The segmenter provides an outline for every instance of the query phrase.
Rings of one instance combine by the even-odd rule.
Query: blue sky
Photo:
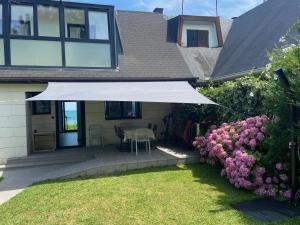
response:
[[[170,16],[177,15],[181,13],[181,0],[74,0],[80,2],[85,2],[103,4],[115,5],[117,9],[129,10],[146,11],[152,11],[156,7],[161,7],[165,9],[165,13]],[[219,9],[219,15],[223,18],[231,18],[240,15],[263,2],[263,0],[218,0],[219,4],[218,11]],[[200,15],[215,15],[215,0],[185,0],[185,14]],[[75,1],[71,0],[69,1]]]

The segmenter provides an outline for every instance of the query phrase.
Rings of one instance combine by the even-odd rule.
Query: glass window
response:
[[[51,102],[49,101],[33,101],[32,104],[32,114],[35,115],[47,114],[51,114]],[[32,97],[33,97],[39,94],[40,93],[32,93]]]
[[[33,8],[32,6],[18,5],[12,5],[11,8],[11,34],[14,35],[21,35],[32,36],[33,34]]]
[[[106,12],[89,11],[89,38],[92,39],[100,39],[107,40],[109,39],[108,24],[108,16]]]
[[[59,27],[59,12],[58,8],[50,6],[44,6],[40,5],[37,7],[38,21],[38,35],[41,36],[58,37],[60,36]]]
[[[0,34],[3,34],[3,19],[2,10],[3,12],[2,8],[2,4],[0,4]]]
[[[4,44],[3,39],[0,39],[0,65],[4,65],[5,64],[4,53]]]
[[[105,102],[105,117],[107,120],[118,119],[134,119],[141,118],[140,105],[140,103],[136,102]]]
[[[28,66],[62,66],[61,46],[61,42],[57,41],[50,41],[30,40],[26,40],[13,39],[11,42],[11,65]]]
[[[96,43],[87,43],[71,42],[67,42],[66,41],[65,46],[66,66],[73,67],[99,67],[110,68],[111,66],[111,61],[110,44]]]
[[[87,37],[86,33],[85,20],[85,15],[84,10],[74,9],[65,9],[64,13],[65,15],[65,36],[69,38],[85,38]]]

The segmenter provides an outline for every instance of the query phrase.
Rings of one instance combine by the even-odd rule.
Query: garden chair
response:
[[[141,143],[145,143],[146,148],[146,152],[147,150],[150,155],[151,153],[151,145],[149,133],[149,130],[145,129],[137,129],[135,132],[134,137],[135,137],[134,141],[135,143],[135,147],[136,155],[138,155],[138,144]]]

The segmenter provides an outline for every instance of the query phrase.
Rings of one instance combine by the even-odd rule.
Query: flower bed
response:
[[[204,136],[195,138],[194,144],[200,152],[201,156],[201,162],[206,163],[212,166],[222,166],[221,175],[229,180],[229,182],[237,188],[242,188],[248,190],[253,190],[257,195],[270,196],[274,196],[278,194],[289,198],[291,194],[288,186],[287,165],[280,162],[270,167],[262,164],[261,159],[265,153],[265,152],[261,144],[266,135],[266,130],[265,125],[268,120],[267,116],[259,116],[249,118],[243,121],[238,121],[230,124],[224,123],[218,129],[215,125],[211,127]]]

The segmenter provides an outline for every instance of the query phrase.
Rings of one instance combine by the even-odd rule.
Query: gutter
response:
[[[219,82],[217,81],[227,81],[242,77],[243,76],[247,74],[259,73],[263,71],[264,69],[264,67],[259,68],[250,70],[246,70],[241,72],[235,73],[230,74],[226,75],[219,76],[215,78],[210,79],[213,81]]]

